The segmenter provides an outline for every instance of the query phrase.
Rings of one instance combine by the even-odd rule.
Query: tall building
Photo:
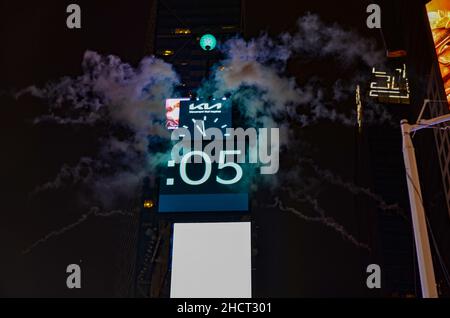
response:
[[[449,112],[437,61],[425,5],[427,1],[397,1],[382,1],[383,20],[381,34],[392,72],[397,68],[405,67],[409,86],[409,103],[400,103],[394,100],[380,104],[389,109],[395,122],[405,119],[414,124],[419,118],[426,119],[440,116]],[[399,128],[391,129],[374,130],[370,139],[374,186],[379,193],[390,200],[390,196],[395,195],[399,198],[403,212],[409,220],[406,227],[404,222],[397,216],[380,211],[379,216],[379,229],[381,244],[382,258],[386,271],[387,295],[413,293],[420,297],[420,286],[415,254],[409,203],[407,199],[406,178],[401,150],[402,144]],[[413,141],[415,146],[425,211],[428,221],[428,228],[438,288],[441,295],[449,295],[449,283],[446,271],[450,263],[450,259],[441,252],[449,249],[450,242],[449,201],[448,186],[450,182],[449,173],[449,132],[441,126],[434,129],[424,129],[414,134]],[[403,173],[396,173],[399,168]]]
[[[358,83],[362,121],[359,127],[342,128],[334,124],[325,124],[298,133],[299,138],[309,138],[319,147],[329,147],[336,155],[332,157],[319,156],[315,159],[317,164],[335,171],[361,189],[370,189],[384,201],[376,202],[359,194],[353,194],[324,183],[322,187],[325,199],[320,202],[327,211],[344,212],[339,220],[349,232],[369,245],[369,250],[355,248],[343,240],[336,240],[336,233],[319,224],[305,222],[291,214],[281,212],[276,208],[258,208],[251,212],[252,222],[256,231],[252,244],[255,254],[253,262],[253,295],[259,297],[283,296],[287,297],[336,296],[396,296],[400,297],[421,296],[402,152],[402,142],[399,124],[401,119],[407,119],[413,124],[421,113],[424,119],[448,113],[448,104],[439,101],[446,99],[442,78],[438,66],[424,0],[381,0],[383,22],[381,30],[369,30],[366,26],[366,8],[370,1],[345,1],[335,11],[322,2],[302,2],[282,1],[275,6],[262,6],[260,1],[253,0],[231,1],[196,1],[162,0],[154,2],[149,26],[148,51],[172,63],[181,77],[179,96],[192,96],[211,67],[220,57],[220,52],[203,51],[198,44],[200,36],[206,33],[214,34],[221,41],[240,32],[247,39],[258,36],[262,30],[274,35],[295,29],[296,19],[308,12],[318,13],[326,22],[336,22],[357,29],[358,33],[376,40],[378,47],[386,52],[387,62],[383,70],[367,70],[368,79],[372,72],[384,72],[396,80],[408,80],[400,86],[401,96],[372,96],[370,81]],[[447,270],[450,260],[443,252],[450,250],[449,195],[449,130],[429,129],[416,134],[414,141],[418,160],[424,204],[428,218],[434,265],[441,295],[448,295]],[[134,279],[134,297],[169,297],[171,219],[156,214],[158,188],[146,181],[142,200],[144,204],[140,216]],[[319,72],[332,83],[337,74],[313,64],[305,64],[293,57],[287,71],[299,82]],[[391,124],[376,127],[365,123],[364,106],[373,102],[391,113]],[[366,283],[366,266],[373,263],[380,264],[382,271],[382,290],[368,290]],[[268,193],[257,193],[252,200],[267,199]],[[434,100],[422,110],[425,99]],[[322,133],[330,130],[334,131],[333,136]],[[308,207],[297,205],[302,211]],[[337,141],[330,144],[330,138]],[[280,15],[285,23],[280,23]]]
[[[283,153],[282,160],[295,162],[296,167],[301,166],[304,172],[299,178],[312,178],[318,182],[320,189],[314,197],[326,215],[333,218],[359,241],[368,245],[367,249],[355,246],[339,236],[334,230],[319,222],[309,222],[298,217],[293,213],[280,211],[279,207],[254,211],[254,221],[258,229],[255,246],[258,250],[254,271],[256,294],[261,297],[349,297],[353,296],[376,297],[380,295],[380,290],[369,290],[366,285],[366,267],[370,264],[379,264],[379,249],[377,240],[376,225],[377,217],[376,204],[362,195],[353,194],[345,188],[329,182],[321,174],[323,170],[332,171],[334,178],[340,178],[362,189],[372,188],[367,139],[367,131],[358,127],[347,127],[341,124],[324,120],[318,124],[294,131],[297,138],[312,144],[316,151],[311,151],[307,148],[300,154],[311,158],[320,171],[309,173],[308,166],[295,161],[295,154]],[[338,8],[322,1],[279,1],[276,6],[262,6],[259,1],[246,0],[245,5],[245,39],[256,37],[263,31],[274,37],[285,32],[296,32],[298,19],[310,13],[317,14],[325,24],[337,23],[347,28],[356,29],[364,35],[371,36],[365,27],[366,5],[360,1],[341,1]],[[335,84],[336,80],[345,76],[354,76],[352,70],[343,72],[330,57],[330,62],[323,58],[315,61],[294,54],[288,64],[287,75],[294,77],[299,85],[303,86],[310,79],[320,77],[320,83],[327,89]],[[317,216],[314,204],[303,203],[290,199],[284,203],[308,216]],[[366,83],[360,83],[360,93],[363,106],[365,102]],[[335,107],[355,105],[354,97],[349,101],[343,102]],[[283,190],[270,195],[283,197]],[[282,162],[280,169],[291,169]],[[267,193],[255,195],[263,200]]]
[[[185,96],[193,95],[198,87],[216,61],[220,60],[220,54],[218,50],[206,51],[201,48],[199,44],[200,37],[205,34],[213,34],[217,39],[219,43],[228,38],[240,33],[242,28],[241,9],[241,0],[217,1],[196,0],[192,1],[168,0],[159,0],[157,4],[156,13],[156,35],[154,43],[154,53],[173,65],[181,78],[180,93]]]
[[[294,3],[283,2],[264,10],[257,1],[246,0],[245,4],[246,20],[245,34],[247,38],[256,36],[263,30],[274,36],[282,32],[295,30],[295,22],[298,17],[310,12],[318,14],[325,22],[336,22],[376,41],[379,49],[386,51],[386,62],[384,71],[397,79],[397,69],[406,74],[408,81],[402,88],[404,97],[376,98],[370,95],[370,82],[360,83],[362,104],[376,103],[391,114],[393,125],[372,126],[364,124],[364,114],[362,132],[357,132],[356,142],[351,138],[339,138],[339,148],[335,153],[355,153],[354,159],[347,158],[348,169],[343,169],[340,157],[315,159],[347,176],[353,175],[352,179],[357,186],[368,187],[385,200],[384,204],[373,205],[355,196],[353,207],[344,202],[341,207],[354,217],[346,223],[348,229],[355,231],[368,242],[371,248],[370,254],[362,252],[358,259],[357,252],[353,251],[348,254],[350,260],[362,267],[369,262],[379,263],[383,271],[381,296],[420,296],[420,289],[403,159],[401,134],[399,124],[401,119],[408,119],[410,123],[416,122],[426,98],[433,101],[427,104],[421,118],[429,118],[448,113],[448,108],[442,79],[439,70],[425,7],[427,1],[380,1],[382,16],[382,29],[369,30],[366,25],[366,8],[371,1],[343,1],[336,10],[332,10],[324,4],[316,2]],[[449,210],[448,206],[449,162],[448,130],[439,129],[418,132],[414,139],[420,172],[424,204],[430,224],[430,238],[438,284],[442,295],[448,295],[447,269],[450,261],[442,252],[449,249]],[[305,274],[286,271],[291,281],[283,285],[267,283],[264,288],[271,289],[271,294],[279,287],[279,294],[288,289],[299,295],[314,295],[314,287],[302,293],[301,282]],[[287,70],[300,82],[309,76],[313,76],[321,70],[320,65],[296,62],[295,57]],[[313,252],[298,243],[299,254],[311,262],[306,263],[292,254],[289,259],[305,269],[316,260],[318,251]],[[366,291],[352,279],[346,292],[367,295],[377,295]],[[336,261],[335,265],[344,276],[348,269]],[[280,25],[277,16],[284,16],[285,25]],[[267,236],[261,224],[258,236]],[[262,247],[261,255],[270,253],[270,249]],[[289,279],[275,270],[278,279]],[[291,253],[296,253],[280,244],[279,248]],[[313,135],[319,136],[324,127],[320,127]],[[265,272],[265,267],[260,265],[256,272]],[[316,274],[311,265],[311,271],[306,270],[310,276]],[[279,218],[274,210],[272,222]],[[325,74],[324,77],[335,78],[335,74]],[[357,266],[351,269],[358,274]],[[267,277],[268,271],[260,275]],[[290,231],[287,224],[284,231]],[[399,209],[391,209],[395,204]],[[364,211],[364,216],[358,211]],[[253,14],[257,9],[258,15]],[[336,132],[340,129],[333,127]]]
[[[204,34],[210,34],[214,35],[219,44],[226,39],[241,32],[241,0],[205,1],[159,0],[153,2],[149,22],[147,41],[147,54],[152,54],[172,64],[180,77],[180,84],[177,90],[178,96],[193,97],[202,80],[207,76],[210,69],[221,57],[218,50],[207,51],[201,48],[199,41]],[[159,180],[153,181],[146,179],[144,183],[142,198],[142,207],[138,224],[138,237],[133,241],[137,248],[133,270],[131,274],[133,278],[131,295],[135,297],[169,297],[170,289],[170,281],[171,239],[174,220],[170,217],[161,216],[156,210],[158,202]],[[154,147],[165,147],[155,139],[149,143]]]
[[[417,133],[414,141],[418,158],[423,200],[429,223],[428,227],[438,290],[441,294],[446,296],[450,295],[450,277],[448,271],[450,267],[450,255],[444,252],[450,250],[450,164],[450,133],[447,124],[437,126],[433,129],[423,129]],[[418,84],[418,91],[430,102],[423,104],[422,98],[418,101],[410,119],[412,123],[420,117],[424,120],[450,113],[444,84],[448,86],[448,74],[446,83],[444,83],[444,75],[440,72],[441,56],[437,57],[433,39],[433,35],[427,13],[430,4],[446,4],[447,16],[450,9],[448,2],[442,1],[426,1],[427,7],[423,6],[423,1],[417,1],[417,12],[421,12],[415,17],[411,17],[408,24],[408,44],[412,53],[410,57],[416,61],[417,72],[425,80]],[[416,29],[419,24],[424,31],[423,42],[416,39]],[[447,31],[447,44],[448,42],[448,29]]]

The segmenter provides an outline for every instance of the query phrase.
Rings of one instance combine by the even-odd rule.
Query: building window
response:
[[[180,35],[187,35],[191,34],[191,30],[186,28],[176,28],[174,31],[175,34]]]
[[[145,200],[144,203],[144,208],[149,209],[153,208],[154,206],[154,202],[151,200]]]
[[[170,56],[174,54],[174,51],[173,50],[165,49],[167,50],[163,50],[161,53],[161,55],[166,56]]]
[[[236,29],[237,27],[234,25],[225,25],[221,27],[222,30],[227,31],[231,31]]]

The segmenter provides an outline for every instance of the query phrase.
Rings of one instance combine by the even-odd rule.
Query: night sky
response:
[[[4,133],[4,145],[9,156],[3,156],[6,179],[1,218],[1,242],[3,274],[1,280],[1,294],[7,296],[59,296],[63,297],[82,296],[98,296],[113,297],[117,262],[121,256],[114,253],[120,241],[121,218],[101,219],[93,218],[84,225],[73,230],[30,254],[22,255],[22,251],[39,238],[54,230],[76,221],[82,213],[73,207],[76,196],[71,189],[64,193],[46,195],[36,200],[29,200],[28,196],[36,186],[54,178],[63,163],[75,164],[79,157],[94,152],[96,145],[92,137],[93,131],[76,131],[52,127],[36,128],[31,123],[33,117],[43,112],[46,107],[34,99],[24,98],[16,102],[5,94],[1,98]],[[0,66],[2,70],[1,91],[6,93],[33,84],[41,85],[66,75],[80,74],[83,54],[86,50],[92,50],[105,54],[115,54],[132,63],[137,63],[144,54],[147,20],[150,9],[148,1],[134,1],[132,7],[129,2],[93,1],[78,2],[82,8],[82,30],[74,31],[67,28],[65,10],[70,1],[46,1],[39,3],[4,1],[0,10],[2,17]],[[87,268],[83,278],[84,288],[80,291],[69,291],[65,285],[67,265],[73,263],[81,264]]]
[[[51,239],[26,255],[21,253],[34,242],[48,233],[72,223],[83,213],[78,207],[79,189],[73,187],[29,197],[35,187],[53,178],[63,164],[75,164],[80,157],[94,154],[98,146],[95,136],[96,128],[85,130],[47,125],[37,127],[32,124],[33,118],[46,111],[46,104],[27,95],[16,100],[11,96],[19,90],[30,85],[41,85],[64,76],[74,76],[80,73],[83,54],[87,49],[103,54],[114,54],[133,65],[137,64],[145,53],[151,1],[124,1],[120,3],[102,0],[91,1],[76,1],[82,7],[82,30],[70,30],[66,28],[66,6],[74,1],[43,1],[37,2],[3,1],[0,6],[0,104],[2,132],[2,163],[3,199],[0,217],[0,240],[1,260],[0,295],[10,297],[116,297],[120,272],[118,264],[123,256],[117,251],[126,230],[126,219],[120,216],[108,218],[92,218],[62,235]],[[252,215],[258,227],[256,246],[259,251],[254,264],[254,290],[256,296],[303,297],[379,296],[379,291],[369,291],[365,286],[365,268],[371,261],[378,260],[378,255],[356,247],[331,230],[318,223],[307,223],[291,214],[268,208],[257,208]],[[296,18],[307,12],[318,13],[326,23],[338,23],[379,41],[379,31],[371,31],[364,27],[366,16],[366,1],[339,1],[275,1],[262,5],[260,1],[247,1],[245,37],[254,37],[265,31],[272,35],[294,30]],[[311,152],[316,163],[349,180],[355,179],[355,133],[353,128],[326,123],[305,130],[299,136],[313,143]],[[355,200],[350,192],[325,184],[318,199],[324,209],[334,216],[354,235],[364,241],[372,236],[366,232],[374,212],[372,205],[364,216],[356,207]],[[324,78],[325,85],[336,81],[334,66],[318,63],[292,60],[287,73],[298,76],[300,82],[314,76]],[[67,264],[79,263],[83,270],[82,290],[68,290],[65,285]],[[261,201],[275,194],[263,192],[253,197],[254,201]],[[287,157],[282,160],[281,169],[288,169],[294,158]]]

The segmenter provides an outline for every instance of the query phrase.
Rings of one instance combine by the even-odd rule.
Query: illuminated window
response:
[[[174,51],[172,50],[163,50],[162,53],[163,56],[170,56],[174,54]]]
[[[148,209],[153,208],[154,204],[152,200],[145,200],[144,203],[144,208]]]
[[[182,35],[186,35],[191,34],[191,30],[190,29],[182,28],[176,28],[174,31],[175,34]]]
[[[236,26],[234,25],[224,25],[226,26],[222,26],[221,29],[224,30],[232,30],[236,29]]]

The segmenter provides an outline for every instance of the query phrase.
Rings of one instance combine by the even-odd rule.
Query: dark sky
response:
[[[54,230],[76,221],[84,211],[78,211],[72,204],[75,199],[74,188],[64,193],[53,193],[35,200],[28,198],[30,192],[38,185],[52,179],[64,163],[75,164],[80,156],[91,154],[93,145],[91,133],[46,127],[37,129],[31,125],[32,118],[46,109],[33,98],[24,98],[16,102],[6,94],[33,84],[41,85],[66,75],[76,75],[80,73],[83,54],[86,50],[93,50],[103,54],[114,54],[131,63],[136,63],[143,57],[150,9],[150,1],[117,2],[107,1],[76,1],[82,7],[82,30],[69,30],[66,26],[66,6],[74,1],[43,1],[39,2],[17,1],[1,1],[1,33],[0,68],[2,72],[0,83],[1,116],[3,129],[2,140],[8,155],[2,158],[5,177],[0,230],[2,258],[2,274],[0,280],[0,296],[59,296],[63,297],[80,296],[115,296],[114,286],[118,260],[123,256],[116,253],[120,241],[121,219],[91,219],[83,225],[56,239],[52,240],[26,255],[21,254],[30,244]],[[70,291],[65,286],[66,266],[72,263],[81,264],[83,272],[82,292]]]
[[[78,1],[82,9],[82,30],[68,30],[65,25],[66,16],[65,7],[73,1],[45,1],[35,2],[3,1],[1,5],[0,96],[3,133],[2,139],[4,167],[6,178],[0,223],[0,243],[2,254],[2,275],[0,279],[0,296],[114,296],[118,261],[117,248],[121,243],[119,233],[123,228],[120,218],[103,219],[93,218],[65,234],[49,241],[27,255],[21,255],[22,251],[37,239],[52,231],[75,221],[81,214],[72,204],[74,197],[70,189],[57,195],[45,195],[39,199],[29,199],[28,195],[35,186],[51,179],[63,163],[75,163],[80,156],[90,154],[95,146],[89,133],[68,131],[48,127],[39,129],[31,125],[32,117],[46,109],[31,97],[14,101],[7,93],[34,84],[39,85],[62,76],[79,74],[83,53],[89,49],[105,54],[114,54],[135,65],[145,53],[150,1],[97,1]],[[373,295],[364,286],[365,265],[372,256],[344,241],[334,232],[318,224],[305,223],[292,215],[267,209],[260,209],[255,219],[260,229],[257,242],[260,252],[255,265],[255,288],[259,296],[326,296]],[[275,1],[264,5],[259,1],[248,1],[246,8],[246,35],[255,36],[264,30],[273,35],[285,30],[292,31],[297,17],[308,11],[319,14],[327,22],[338,22],[348,27],[361,29],[367,36],[377,37],[377,32],[364,29],[366,1]],[[350,179],[354,178],[354,130],[324,125],[307,133],[315,136],[316,148],[325,149],[316,158],[319,163]],[[348,193],[329,188],[321,199],[324,208],[333,210],[337,203],[346,216],[342,220],[351,232],[362,237],[369,236],[357,223],[359,219],[353,197]],[[80,263],[83,269],[83,290],[70,292],[65,286],[65,267],[72,263]],[[305,68],[304,76],[318,72],[327,73],[323,69]]]

